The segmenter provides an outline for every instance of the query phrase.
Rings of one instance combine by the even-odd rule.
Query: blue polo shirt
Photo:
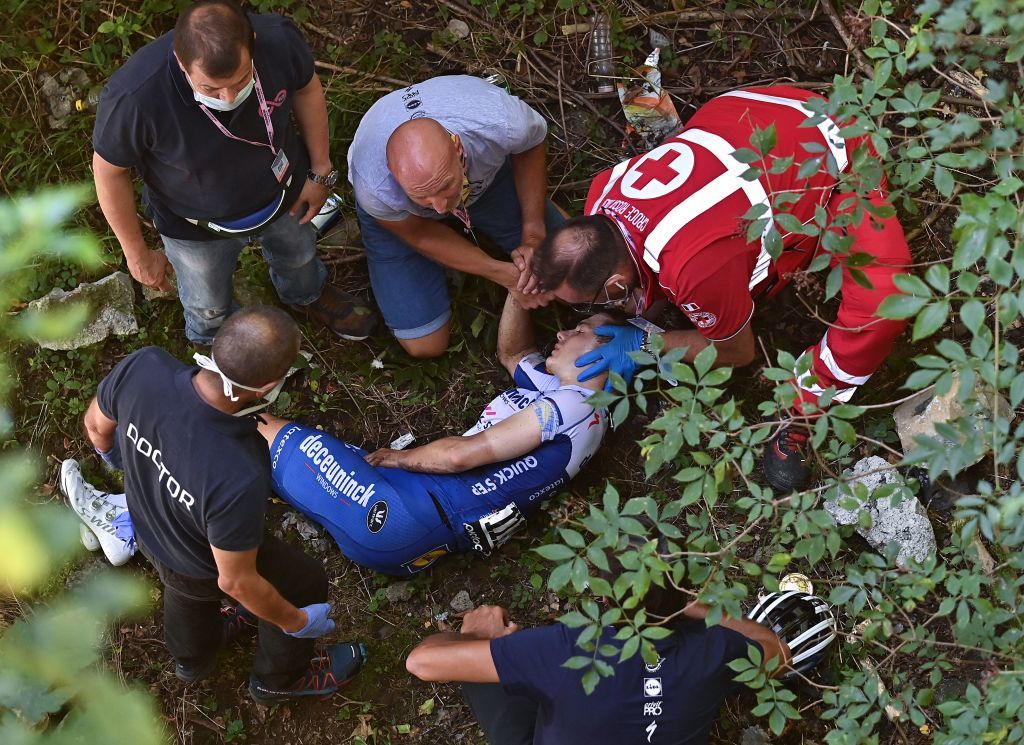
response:
[[[583,654],[575,645],[580,632],[559,624],[523,630],[491,641],[490,648],[501,684],[508,693],[532,698],[540,704],[533,745],[589,745],[593,743],[613,743],[620,745],[704,745],[725,696],[736,688],[728,662],[747,656],[747,645],[756,644],[737,632],[721,626],[707,628],[702,621],[685,621],[678,624],[670,637],[657,643],[659,661],[647,665],[639,654],[615,667],[615,676],[602,679],[589,697],[582,688],[580,671],[562,666],[570,657]],[[612,639],[616,630],[606,628],[601,643],[622,646]]]
[[[137,169],[145,185],[143,198],[159,232],[168,237],[211,241],[217,237],[183,219],[232,220],[252,214],[280,196],[281,186],[271,170],[273,158],[255,90],[239,108],[229,112],[211,112],[234,136],[264,144],[260,146],[234,140],[222,134],[194,99],[193,91],[173,55],[173,31],[138,50],[111,78],[100,97],[92,145],[100,156],[115,166]],[[256,35],[253,60],[271,113],[275,147],[283,149],[290,163],[291,184],[284,202],[289,208],[302,189],[309,166],[309,154],[292,119],[294,92],[309,84],[314,74],[313,56],[296,25],[276,14],[249,15]]]

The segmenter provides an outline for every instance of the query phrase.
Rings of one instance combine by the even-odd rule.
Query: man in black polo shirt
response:
[[[168,290],[172,266],[185,312],[186,334],[194,343],[207,344],[233,309],[232,277],[239,253],[250,238],[258,235],[280,300],[305,312],[345,339],[364,339],[372,330],[375,316],[355,299],[326,283],[326,268],[316,255],[315,231],[309,221],[318,214],[338,176],[330,160],[325,99],[309,49],[295,25],[275,14],[249,16],[232,0],[201,0],[183,11],[174,31],[139,49],[111,79],[101,96],[93,136],[95,185],[100,206],[124,253],[131,276],[147,287]],[[166,254],[146,246],[136,208],[131,169],[137,170],[144,181],[143,199],[162,239]]]
[[[227,594],[259,620],[259,639],[250,682],[251,695],[261,705],[299,696],[320,696],[332,693],[359,669],[366,653],[355,643],[327,645],[322,656],[312,659],[314,639],[333,630],[327,600],[327,578],[321,563],[283,542],[263,535],[265,502],[271,491],[271,469],[266,447],[253,418],[233,415],[268,392],[284,377],[299,348],[299,331],[290,317],[279,309],[253,305],[234,314],[217,333],[209,358],[196,354],[199,368],[185,366],[158,347],[146,347],[126,357],[102,380],[85,416],[86,433],[99,454],[110,464],[124,469],[126,499],[133,520],[137,545],[156,567],[164,586],[165,641],[176,662],[176,675],[187,683],[209,676],[226,635],[221,598]]]

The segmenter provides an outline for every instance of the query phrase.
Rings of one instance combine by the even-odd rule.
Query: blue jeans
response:
[[[184,309],[186,336],[192,341],[209,344],[217,330],[237,307],[233,299],[232,277],[241,251],[250,239],[238,237],[203,240],[186,240],[161,235],[167,257],[175,271],[180,299]],[[299,225],[297,218],[284,213],[257,236],[269,268],[270,277],[282,302],[294,305],[308,305],[319,298],[326,280],[326,268],[316,255],[316,235],[312,224]]]
[[[444,327],[451,315],[445,268],[417,251],[399,238],[357,205],[356,209],[366,253],[373,292],[386,324],[398,339],[414,339],[424,337]],[[492,184],[468,209],[474,231],[484,233],[505,252],[510,253],[521,244],[522,218],[510,161],[506,160]],[[552,202],[546,204],[545,221],[549,231],[565,220]],[[438,215],[436,219],[445,219],[446,215]]]

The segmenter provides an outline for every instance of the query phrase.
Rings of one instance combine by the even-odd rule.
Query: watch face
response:
[[[324,179],[324,185],[328,187],[333,187],[337,182],[339,175],[338,170],[332,170]]]

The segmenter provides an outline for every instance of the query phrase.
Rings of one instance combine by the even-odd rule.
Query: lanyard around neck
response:
[[[259,110],[267,131],[269,144],[238,137],[230,132],[213,114],[204,104],[199,102],[199,106],[215,126],[227,137],[234,140],[260,147],[268,147],[273,154],[277,155],[277,150],[274,146],[274,130],[269,109],[257,72],[253,66],[254,87],[259,105]]]

